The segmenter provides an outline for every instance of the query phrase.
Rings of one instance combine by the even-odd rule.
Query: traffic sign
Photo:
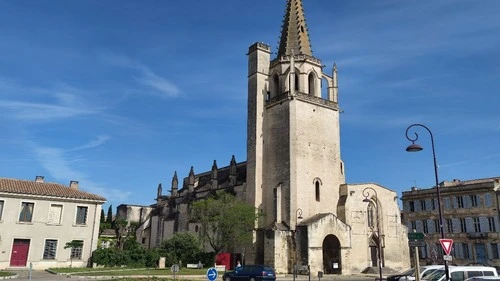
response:
[[[173,274],[174,272],[174,274],[179,272],[180,268],[179,265],[175,264],[171,266],[171,270]]]
[[[218,276],[218,272],[216,268],[214,267],[212,267],[208,269],[206,274],[207,278],[207,280],[211,281],[215,281],[216,280]]]
[[[409,241],[409,247],[425,247],[426,245],[425,241],[421,240],[423,241]]]
[[[409,233],[408,234],[408,239],[411,240],[424,240],[425,235],[423,234],[425,233],[417,232],[411,232]]]
[[[452,239],[439,239],[439,240],[444,251],[446,255],[450,255],[451,249],[452,249],[453,241]]]
[[[452,262],[451,261],[453,260],[451,255],[444,255],[443,258],[443,260],[448,261]]]

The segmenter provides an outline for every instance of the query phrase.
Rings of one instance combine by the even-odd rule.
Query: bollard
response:
[[[318,271],[318,280],[321,281],[321,279],[323,276],[323,272],[322,271]]]

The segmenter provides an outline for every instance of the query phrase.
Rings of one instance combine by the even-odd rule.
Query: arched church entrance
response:
[[[341,274],[341,248],[339,239],[334,235],[329,234],[324,238],[322,247],[323,249],[323,265],[325,274]]]

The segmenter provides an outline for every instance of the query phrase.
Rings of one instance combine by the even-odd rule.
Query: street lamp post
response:
[[[383,277],[382,276],[382,263],[381,242],[381,238],[382,240],[380,229],[380,222],[379,209],[378,196],[376,190],[370,187],[365,187],[367,188],[363,189],[362,194],[365,198],[364,197],[363,202],[374,202],[376,210],[376,223],[378,240],[377,245],[378,266],[379,276],[379,281],[382,281]],[[373,191],[374,195],[369,198],[367,197],[370,197],[370,190]],[[372,198],[375,197],[375,199]]]
[[[437,164],[436,157],[434,141],[433,135],[431,131],[427,126],[420,124],[411,124],[406,130],[406,138],[413,143],[406,148],[406,152],[417,152],[422,150],[424,148],[414,142],[418,140],[418,135],[415,131],[415,137],[409,137],[409,130],[413,127],[421,127],[427,130],[430,136],[433,156],[433,160],[435,179],[435,183],[437,196],[438,206],[439,227],[440,235],[441,239],[445,239],[443,224],[443,220],[441,204],[440,189],[439,184]],[[449,271],[448,264],[446,260],[444,260],[445,272],[446,276],[446,280],[449,280]]]
[[[297,270],[297,263],[298,265],[297,258],[297,245],[296,234],[297,230],[298,220],[303,218],[302,215],[302,209],[298,208],[297,210],[296,208],[296,214],[295,229],[293,233],[294,249],[294,256],[293,275],[293,280],[295,281]]]

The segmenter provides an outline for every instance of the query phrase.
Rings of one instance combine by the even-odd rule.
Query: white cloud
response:
[[[140,73],[133,79],[143,85],[150,87],[154,89],[160,93],[162,97],[175,97],[179,95],[181,91],[174,83],[169,80],[158,75],[145,65],[131,59],[125,56],[121,55],[107,53],[103,53],[101,57],[104,61],[112,65],[131,69],[136,70]]]
[[[42,147],[35,145],[33,147],[37,159],[41,164],[49,173],[53,177],[59,181],[64,182],[68,182],[72,180],[78,180],[82,190],[102,196],[103,196],[109,201],[121,202],[126,201],[131,192],[125,192],[121,190],[106,187],[92,180],[85,173],[72,169],[71,162],[63,149],[47,147]],[[84,147],[90,148],[99,145],[106,138],[98,138],[97,140],[93,140],[88,144],[80,147],[80,149],[84,149]]]
[[[69,151],[75,151],[89,149],[97,147],[104,144],[105,143],[110,139],[110,136],[105,135],[101,135],[92,140],[88,143],[84,145],[68,150]]]

